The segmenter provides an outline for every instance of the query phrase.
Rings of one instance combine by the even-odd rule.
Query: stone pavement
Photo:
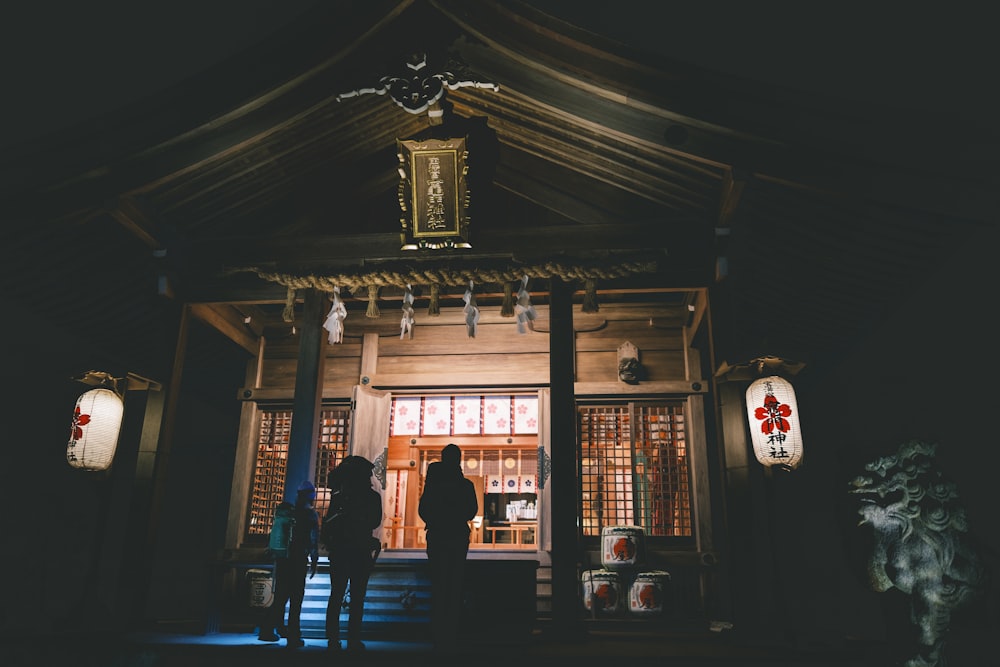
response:
[[[893,664],[880,646],[802,647],[741,641],[725,633],[678,636],[602,633],[590,631],[573,640],[550,638],[541,633],[518,641],[507,641],[502,637],[492,641],[478,641],[463,646],[457,655],[437,656],[429,644],[418,641],[366,641],[367,650],[363,654],[328,653],[325,640],[307,639],[304,647],[292,650],[285,647],[285,642],[269,643],[257,641],[255,633],[231,632],[200,634],[152,632],[123,635],[42,637],[10,641],[0,653],[0,663],[6,667],[34,667],[68,665],[75,667],[201,667],[358,664],[373,665],[417,665],[466,664],[494,667],[565,664],[616,667],[627,665],[738,665],[742,667],[791,666],[816,667],[887,667]]]

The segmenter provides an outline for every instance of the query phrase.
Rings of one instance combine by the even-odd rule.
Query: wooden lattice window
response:
[[[248,536],[267,536],[270,531],[275,508],[283,499],[285,488],[285,477],[293,411],[284,409],[262,409],[259,413],[257,451],[249,509]],[[328,407],[321,410],[319,434],[314,472],[317,488],[317,511],[325,511],[324,503],[328,500],[324,486],[327,475],[347,454],[349,433],[350,411],[348,407]]]
[[[329,471],[335,468],[348,454],[350,414],[350,408],[345,406],[340,408],[326,408],[321,411],[318,446],[315,464],[315,482],[318,488],[316,504],[316,509],[321,515],[325,513],[329,499],[329,491],[325,486]]]
[[[604,526],[640,525],[648,536],[693,537],[691,504],[689,459],[685,435],[685,417],[682,403],[658,404],[637,402],[618,405],[579,407],[581,508],[583,535],[599,537]]]

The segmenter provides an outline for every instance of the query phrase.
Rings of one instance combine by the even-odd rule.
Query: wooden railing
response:
[[[492,548],[497,548],[499,543],[504,548],[536,548],[537,540],[537,520],[529,522],[517,522],[504,525],[488,526],[484,528],[490,535],[489,543]],[[500,543],[498,540],[501,533],[509,533],[510,537],[509,542]]]
[[[483,526],[482,522],[470,521],[470,548],[537,549],[537,521],[522,521],[508,524],[492,526]],[[387,519],[384,525],[384,544],[386,548],[426,548],[425,528],[424,524],[416,525],[405,525],[401,517]],[[399,534],[402,534],[402,546],[398,546]],[[500,535],[506,535],[508,539],[503,539]]]

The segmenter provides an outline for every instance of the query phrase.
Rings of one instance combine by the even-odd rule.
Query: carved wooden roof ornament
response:
[[[418,114],[427,111],[430,124],[437,125],[442,123],[443,110],[439,104],[446,91],[469,86],[499,91],[499,84],[479,81],[469,72],[466,66],[452,59],[447,62],[445,68],[439,72],[433,74],[428,66],[428,59],[425,52],[417,52],[409,56],[398,74],[380,77],[378,86],[361,88],[336,95],[338,101],[366,94],[388,95],[396,104],[409,113]]]

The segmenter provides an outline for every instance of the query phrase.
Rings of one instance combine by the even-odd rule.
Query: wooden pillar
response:
[[[772,534],[768,513],[772,508],[769,504],[766,471],[753,457],[747,431],[744,395],[747,384],[735,381],[718,383],[725,452],[727,509],[728,513],[730,571],[732,584],[733,622],[748,633],[764,637],[774,637],[778,629],[774,583],[776,579],[772,549],[773,541],[764,537]]]
[[[325,294],[312,288],[304,291],[304,305],[301,321],[298,326],[299,344],[293,403],[293,412],[286,472],[284,498],[290,502],[294,502],[298,485],[305,480],[313,480],[322,396],[325,361],[323,328],[325,299]]]
[[[133,389],[125,379],[125,421],[111,476],[105,523],[98,568],[97,589],[94,593],[99,610],[108,610],[113,613],[115,622],[124,622],[135,618],[139,609],[133,608],[138,583],[149,584],[141,580],[143,559],[151,557],[143,550],[150,521],[150,499],[152,471],[162,422],[164,400],[162,388],[158,385],[140,390]]]
[[[119,579],[120,590],[119,598],[123,600],[124,611],[134,624],[144,618],[153,580],[154,555],[168,479],[177,408],[179,402],[183,367],[185,362],[191,318],[190,307],[171,301],[164,301],[161,315],[165,326],[172,323],[176,325],[176,337],[172,339],[173,345],[170,378],[163,392],[150,393],[147,397],[146,411],[135,463],[135,483],[129,507],[129,529],[133,535],[139,536],[129,558],[124,559]]]
[[[177,334],[170,379],[162,412],[162,419],[152,472],[152,505],[149,520],[149,533],[147,537],[147,543],[151,551],[155,543],[161,508],[166,491],[175,425],[175,419],[179,402],[183,367],[185,362],[191,317],[189,307],[181,306],[178,310]],[[144,465],[142,454],[138,465]]]
[[[553,631],[559,636],[572,638],[582,633],[582,612],[577,575],[580,554],[577,509],[578,480],[577,475],[576,411],[574,390],[575,374],[575,345],[572,315],[572,287],[557,277],[550,280],[550,331],[549,352],[550,356],[551,478],[552,554],[552,611]]]
[[[238,441],[234,463],[226,535],[224,544],[226,549],[239,549],[247,530],[248,508],[253,484],[253,472],[258,451],[258,445],[256,436],[258,412],[258,407],[255,401],[246,400],[242,402]],[[262,335],[258,340],[258,350],[254,359],[247,364],[245,387],[260,389],[266,340]]]

